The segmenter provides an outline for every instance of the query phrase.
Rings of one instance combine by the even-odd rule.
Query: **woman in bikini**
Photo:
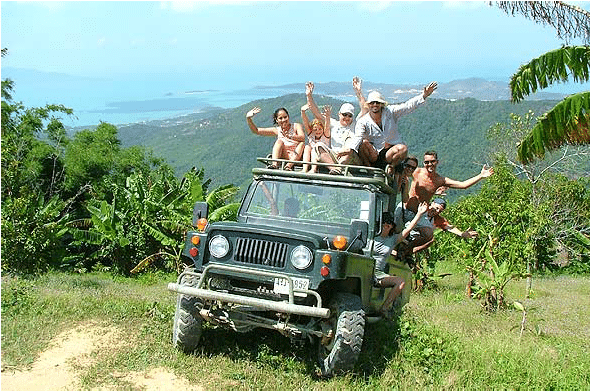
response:
[[[277,126],[268,128],[258,128],[253,121],[253,116],[257,114],[262,110],[258,107],[255,107],[247,112],[246,116],[249,127],[254,134],[265,136],[278,136],[273,148],[272,153],[272,159],[285,159],[295,161],[300,161],[302,157],[305,141],[305,135],[301,124],[297,123],[290,123],[289,114],[285,108],[280,108],[275,111],[273,117],[273,122]],[[285,164],[285,170],[293,170],[293,162]],[[278,168],[277,162],[273,162],[269,167],[274,169]]]
[[[305,131],[308,136],[308,145],[306,145],[304,149],[303,162],[327,162],[336,163],[329,157],[331,150],[330,120],[331,106],[325,106],[323,114],[324,122],[323,122],[316,118],[310,123],[306,113],[309,108],[308,104],[301,107],[301,114]],[[312,165],[310,170],[308,164],[304,164],[303,169],[304,172],[313,173],[317,173],[317,165]]]

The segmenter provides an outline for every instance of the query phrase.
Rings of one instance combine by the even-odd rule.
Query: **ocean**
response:
[[[211,107],[234,108],[254,100],[275,97],[296,92],[304,92],[303,88],[299,89],[249,86],[245,85],[238,86],[234,83],[213,86],[209,83],[186,80],[163,80],[155,79],[147,81],[135,80],[110,80],[76,77],[70,75],[43,73],[29,70],[2,68],[2,79],[10,78],[15,83],[13,95],[14,101],[23,103],[25,107],[41,107],[47,104],[61,104],[74,110],[74,117],[64,117],[63,122],[66,127],[80,127],[97,125],[102,121],[117,125],[172,118],[202,111]]]

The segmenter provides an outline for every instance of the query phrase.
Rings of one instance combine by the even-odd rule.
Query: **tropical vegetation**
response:
[[[564,46],[544,54],[521,66],[511,79],[510,84],[512,102],[519,102],[532,93],[558,82],[567,82],[570,78],[577,82],[587,82],[590,77],[590,13],[582,8],[559,1],[553,2],[536,2],[532,1],[514,2],[498,2],[499,7],[510,14],[519,13],[539,23],[551,25],[555,28],[558,36],[567,42],[576,37],[583,39],[585,46]],[[554,150],[565,144],[590,144],[590,92],[581,92],[566,98],[542,116],[537,123],[520,143],[518,147],[518,157],[524,163],[530,162],[534,157],[543,158],[547,149]]]

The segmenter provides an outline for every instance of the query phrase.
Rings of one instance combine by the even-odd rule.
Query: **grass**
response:
[[[413,295],[401,318],[395,323],[384,321],[367,326],[363,350],[355,373],[326,380],[315,377],[315,350],[308,345],[292,347],[289,340],[272,331],[258,330],[244,334],[233,333],[207,326],[196,355],[184,355],[171,346],[171,329],[176,297],[166,289],[167,282],[176,280],[174,275],[152,274],[133,279],[94,273],[81,275],[53,273],[32,280],[2,276],[2,366],[27,368],[48,345],[51,339],[63,331],[89,322],[116,327],[120,334],[120,342],[115,349],[100,352],[91,366],[79,369],[84,389],[97,389],[105,385],[118,389],[128,389],[133,386],[117,375],[159,367],[164,367],[206,390],[552,390],[590,390],[590,278],[565,276],[534,278],[532,299],[525,298],[525,281],[512,282],[507,288],[507,300],[520,300],[527,309],[527,330],[520,336],[522,312],[512,309],[490,314],[482,313],[479,303],[464,297],[465,275],[456,273],[440,281],[437,289]]]

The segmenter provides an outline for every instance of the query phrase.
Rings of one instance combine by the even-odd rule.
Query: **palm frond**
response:
[[[219,208],[213,211],[209,216],[209,221],[213,222],[220,221],[235,221],[237,218],[237,213],[241,203],[232,203]]]
[[[166,246],[176,246],[179,241],[179,239],[174,238],[170,237],[164,233],[150,225],[144,222],[144,226],[148,231],[152,237],[153,237],[163,245]]]
[[[567,46],[546,53],[532,60],[527,64],[522,65],[516,73],[511,78],[510,84],[511,94],[511,98],[513,102],[519,102],[527,96],[556,82],[567,82],[571,74],[574,82],[587,82],[590,78],[590,46]]]
[[[150,255],[139,262],[130,272],[131,274],[136,273],[144,269],[155,260],[162,257],[163,256],[173,257],[175,256],[166,252],[158,252],[158,253]]]
[[[100,245],[104,242],[106,238],[103,234],[96,231],[83,230],[73,227],[68,228],[68,232],[73,236],[75,244],[85,243],[93,245]]]
[[[209,206],[210,210],[215,210],[220,207],[224,205],[227,200],[235,195],[239,191],[239,187],[229,184],[228,185],[224,185],[217,188],[213,191],[206,197],[206,201]]]
[[[528,135],[519,143],[518,150],[518,159],[524,163],[530,163],[535,157],[543,158],[546,150],[553,150],[558,148],[564,144],[586,144],[590,143],[590,133],[589,129],[590,121],[590,92],[583,92],[566,98],[549,111],[539,118],[539,120]]]

